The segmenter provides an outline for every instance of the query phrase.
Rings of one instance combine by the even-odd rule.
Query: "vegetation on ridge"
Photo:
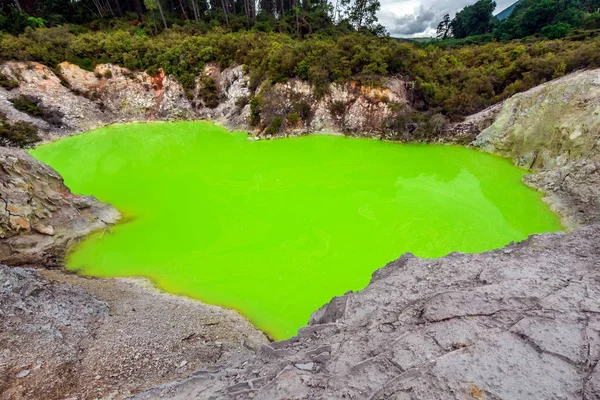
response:
[[[444,39],[421,44],[398,41],[385,35],[375,16],[379,4],[378,0],[341,0],[337,2],[298,0],[261,0],[257,3],[246,0],[144,0],[95,0],[91,3],[62,0],[35,0],[26,7],[17,0],[0,0],[1,17],[0,26],[6,31],[21,34],[0,33],[0,60],[21,60],[38,61],[54,68],[63,61],[70,61],[87,70],[93,70],[97,63],[114,63],[132,70],[144,70],[153,76],[161,68],[176,78],[190,93],[206,64],[215,62],[221,68],[243,64],[250,75],[250,88],[253,93],[262,84],[272,84],[296,78],[310,82],[317,97],[326,93],[331,83],[353,81],[359,84],[378,85],[385,76],[402,76],[415,83],[411,93],[412,106],[429,115],[438,114],[455,121],[528,88],[578,69],[600,66],[600,40],[597,30],[569,30],[569,36],[555,41],[533,36],[517,41],[506,41],[501,28],[505,23],[522,25],[531,22],[526,15],[539,8],[556,10],[561,7],[561,16],[519,31],[518,36],[548,33],[548,24],[561,24],[569,14],[589,28],[599,27],[597,12],[591,12],[600,0],[523,0],[508,19],[499,24],[491,14],[496,4],[490,0],[481,0],[459,12],[452,21],[448,15],[444,20]],[[201,95],[207,104],[214,107],[218,102],[213,81],[204,80]],[[12,29],[17,20],[16,13],[30,16],[20,29]],[[154,22],[154,9],[165,18],[162,25]],[[4,87],[14,85],[5,79],[0,79]]]
[[[310,81],[318,94],[324,93],[331,82],[344,82],[351,79],[361,83],[376,84],[381,76],[405,76],[415,81],[414,106],[421,111],[439,112],[454,120],[477,111],[533,86],[581,68],[600,66],[600,38],[596,37],[585,41],[569,40],[542,41],[538,40],[503,43],[496,42],[443,49],[434,44],[421,46],[366,34],[355,33],[330,36],[313,35],[299,41],[286,34],[255,32],[225,32],[218,29],[202,34],[193,26],[175,27],[153,36],[138,27],[120,27],[112,30],[79,32],[75,26],[30,29],[20,36],[5,35],[0,38],[0,58],[4,60],[23,60],[38,61],[52,67],[64,61],[69,61],[91,71],[96,63],[115,63],[133,70],[145,70],[154,75],[160,67],[173,75],[188,89],[192,88],[195,80],[207,63],[215,62],[222,68],[244,64],[251,77],[250,87],[254,91],[263,81],[282,82],[294,77]]]

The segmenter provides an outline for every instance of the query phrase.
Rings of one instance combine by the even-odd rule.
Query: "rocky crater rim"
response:
[[[255,358],[200,370],[186,379],[157,387],[135,398],[182,398],[199,397],[263,399],[304,396],[336,398],[347,397],[381,399],[412,394],[422,398],[457,399],[464,393],[489,398],[548,398],[557,394],[566,399],[591,399],[600,397],[598,361],[600,357],[600,312],[594,299],[600,298],[598,285],[600,192],[600,70],[579,71],[517,95],[438,134],[436,141],[468,144],[512,159],[514,163],[534,172],[523,179],[526,184],[541,191],[571,233],[536,235],[520,244],[481,254],[452,254],[434,261],[405,256],[376,272],[366,289],[337,298],[314,313],[308,326],[291,340],[265,345]],[[60,77],[42,64],[11,62],[0,65],[0,72],[17,80],[20,86],[9,91],[0,87],[0,110],[11,121],[26,121],[37,127],[47,141],[114,123],[137,121],[211,119],[231,129],[248,129],[251,115],[246,76],[241,67],[204,71],[218,83],[217,103],[198,87],[190,99],[178,83],[169,76],[134,73],[113,65],[97,66],[98,75],[63,62]],[[56,172],[18,149],[0,147],[0,184],[3,188],[0,219],[0,264],[60,267],[65,253],[73,241],[119,220],[118,211],[90,197],[72,195]],[[309,121],[297,133],[316,132],[326,129],[365,133],[369,136],[390,139],[380,123],[391,109],[387,103],[371,101],[378,92],[356,93],[350,85],[330,90],[330,110],[320,101],[310,103],[310,90],[300,81],[272,86],[273,101],[284,105],[283,111],[267,101],[261,105],[271,120],[260,135],[281,136],[283,131],[266,132],[274,119],[307,108],[287,99],[301,98],[310,106]],[[80,339],[86,336],[104,310],[92,297],[81,304],[86,309],[76,328]],[[20,95],[34,96],[48,112],[45,120],[15,109],[11,100]],[[11,291],[5,295],[14,302],[34,301],[30,291]],[[14,372],[14,388],[34,370],[25,368]],[[401,88],[388,88],[398,102],[410,103]],[[18,273],[15,283],[35,278],[15,268],[2,273]],[[400,140],[411,141],[410,131],[397,136]],[[21,337],[17,331],[4,330],[14,337]],[[50,299],[44,307],[56,307]],[[77,339],[84,350],[90,346]],[[30,343],[42,342],[32,336]]]

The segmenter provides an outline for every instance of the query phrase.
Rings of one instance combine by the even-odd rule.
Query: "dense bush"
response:
[[[249,102],[250,106],[250,122],[251,126],[258,126],[261,120],[260,100],[258,96],[253,96],[250,100]]]
[[[14,108],[29,115],[37,117],[42,116],[43,112],[42,108],[37,105],[41,103],[36,99],[30,96],[21,95],[11,100],[12,101]]]
[[[484,37],[488,34],[498,40],[504,41],[538,35],[553,39],[566,37],[573,28],[597,29],[599,20],[600,0],[521,0],[511,7],[511,11],[500,20],[493,16],[493,12],[497,4],[492,0],[478,0],[475,4],[467,6],[456,14],[452,21],[447,13],[437,28],[437,38],[445,40],[452,38],[463,39],[471,39],[475,36]]]
[[[115,63],[134,70],[145,70],[154,75],[160,67],[178,79],[187,90],[191,90],[206,63],[216,63],[222,68],[243,64],[250,77],[249,89],[254,93],[262,83],[280,82],[297,77],[311,82],[317,97],[327,92],[330,83],[352,80],[375,85],[378,76],[403,76],[415,82],[412,95],[419,110],[442,114],[451,120],[455,120],[538,84],[581,68],[600,67],[600,36],[583,33],[560,40],[528,40],[505,43],[495,42],[489,34],[473,44],[464,41],[455,47],[452,41],[439,41],[422,45],[397,41],[391,38],[380,38],[368,33],[349,33],[341,35],[309,35],[302,41],[285,34],[258,32],[225,32],[217,28],[198,36],[192,26],[174,27],[154,36],[142,33],[135,27],[103,31],[78,31],[72,26],[30,29],[20,36],[0,35],[0,59],[38,61],[52,67],[65,60],[78,64]],[[260,106],[255,99],[250,101],[252,122],[256,125],[260,120]],[[294,110],[304,121],[307,110]]]
[[[11,100],[11,101],[15,109],[34,117],[40,117],[50,124],[56,126],[62,126],[64,114],[60,111],[43,107],[41,100],[31,96],[25,95],[21,95]]]
[[[9,146],[26,148],[31,146],[40,140],[37,128],[33,125],[29,123],[21,121],[12,124],[9,122],[4,114],[0,113],[0,146]]]
[[[1,73],[0,74],[0,86],[8,90],[11,90],[19,86],[19,82],[13,79],[12,79]]]
[[[264,134],[267,135],[276,135],[281,129],[283,125],[283,119],[280,117],[274,117],[268,127],[265,129]]]
[[[209,76],[205,76],[200,80],[199,90],[199,94],[203,101],[205,106],[211,108],[216,108],[219,104],[218,88],[213,78]]]

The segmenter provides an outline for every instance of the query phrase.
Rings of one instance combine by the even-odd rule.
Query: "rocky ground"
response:
[[[2,399],[121,399],[152,386],[186,377],[199,368],[236,362],[250,357],[263,344],[267,343],[267,338],[236,312],[161,292],[156,289],[148,282],[138,279],[98,279],[78,276],[55,270],[38,270],[0,266],[0,391]]]
[[[434,261],[406,255],[375,273],[367,289],[336,298],[313,314],[309,325],[288,341],[268,344],[267,338],[236,313],[156,291],[148,282],[128,279],[92,279],[56,271],[0,266],[0,392],[5,399],[56,399],[133,398],[284,399],[354,398],[359,399],[600,399],[600,179],[600,70],[578,72],[527,91],[448,128],[442,136],[449,142],[469,143],[481,149],[513,158],[515,164],[533,169],[524,182],[544,192],[549,203],[561,216],[571,233],[540,235],[502,249],[476,255],[452,254]],[[99,65],[93,73],[65,63],[56,72],[36,63],[6,63],[0,66],[1,72],[19,81],[19,87],[10,91],[0,88],[0,109],[11,121],[26,120],[38,125],[46,141],[113,122],[201,118],[211,118],[231,127],[247,127],[249,82],[241,67],[220,71],[208,67],[193,93],[186,93],[176,81],[160,73],[155,77],[110,65]],[[119,213],[94,199],[71,194],[57,173],[20,150],[0,147],[0,264],[59,267],[67,249],[77,239],[115,223]],[[371,137],[382,137],[381,125],[396,106],[410,107],[410,85],[393,78],[381,88],[335,86],[320,100],[313,99],[311,89],[301,82],[292,81],[269,88],[270,100],[262,104],[272,114],[291,111],[303,101],[311,107],[311,121],[290,134],[322,130],[366,132]],[[33,118],[14,109],[10,100],[22,94],[36,96],[55,118]],[[207,76],[216,83],[218,103],[207,107],[205,94],[200,86]]]
[[[536,235],[524,242],[482,254],[452,254],[439,259],[420,259],[408,254],[377,271],[366,289],[336,298],[313,314],[308,327],[302,328],[297,336],[286,341],[264,345],[259,355],[243,363],[198,371],[191,377],[178,383],[162,386],[134,397],[138,399],[377,399],[600,399],[600,226],[595,225],[567,234]]]

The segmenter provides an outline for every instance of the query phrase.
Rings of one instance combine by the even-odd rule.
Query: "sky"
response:
[[[443,1],[429,0],[380,0],[381,4],[381,8],[378,17],[380,23],[386,27],[392,37],[430,37],[435,36],[437,26],[447,12],[451,17],[467,5],[473,4],[477,0],[447,0]],[[497,5],[494,15],[512,4],[515,0],[496,0]]]

